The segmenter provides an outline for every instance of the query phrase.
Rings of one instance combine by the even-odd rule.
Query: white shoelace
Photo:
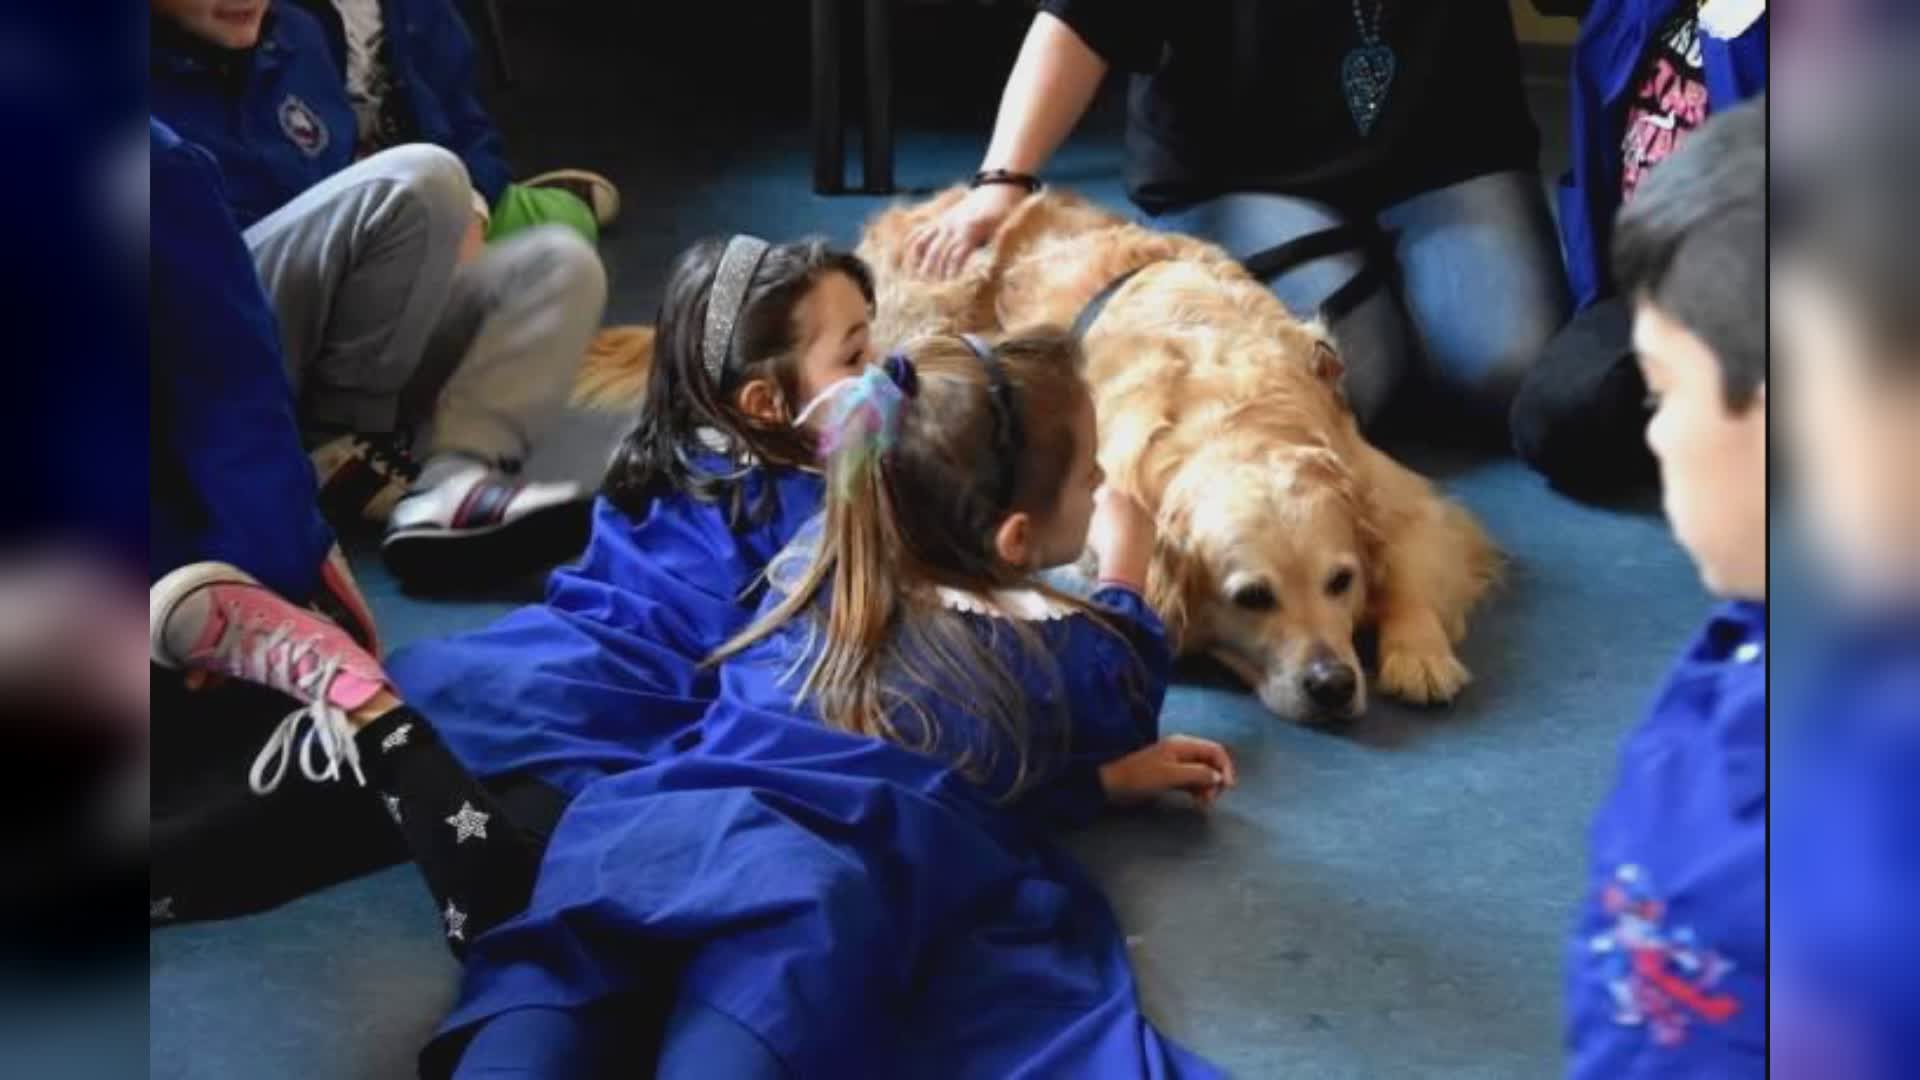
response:
[[[292,640],[293,624],[283,623],[269,631],[259,624],[245,624],[235,608],[226,609],[226,628],[215,647],[215,659],[228,673],[312,700],[289,713],[276,727],[250,768],[250,788],[259,796],[273,792],[284,778],[297,740],[302,773],[315,782],[339,780],[344,761],[362,787],[366,784],[352,730],[343,711],[329,702],[328,695],[340,665],[338,657],[325,657],[303,674],[299,673],[300,662],[315,654],[320,639]],[[249,639],[255,643],[250,653],[245,647]]]

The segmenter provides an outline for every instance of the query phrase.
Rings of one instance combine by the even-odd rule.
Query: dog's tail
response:
[[[644,399],[652,364],[655,335],[655,327],[629,325],[604,327],[591,342],[573,388],[572,403],[579,407],[597,411],[628,413],[636,412]]]

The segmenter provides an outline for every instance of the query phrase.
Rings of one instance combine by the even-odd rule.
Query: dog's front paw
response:
[[[1378,688],[1387,695],[1417,705],[1439,705],[1451,702],[1470,681],[1470,673],[1448,647],[1436,649],[1382,649]]]

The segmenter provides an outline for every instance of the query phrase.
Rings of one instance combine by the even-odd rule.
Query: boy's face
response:
[[[1712,351],[1699,337],[1645,298],[1635,303],[1634,346],[1657,408],[1645,436],[1660,465],[1666,514],[1678,539],[1695,561],[1708,588],[1718,595],[1756,599],[1766,596],[1766,405],[1764,385],[1741,412],[1730,412],[1723,393],[1721,369]]]
[[[1920,586],[1920,480],[1914,473],[1920,462],[1920,364],[1903,371],[1876,369],[1875,349],[1841,296],[1820,277],[1788,268],[1775,276],[1775,317],[1790,393],[1786,414],[1806,524],[1839,583],[1872,594]]]
[[[152,0],[152,11],[168,18],[189,32],[225,48],[236,49],[249,49],[258,42],[268,0]]]

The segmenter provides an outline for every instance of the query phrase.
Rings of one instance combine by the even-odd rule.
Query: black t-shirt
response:
[[[1507,0],[1357,0],[1327,0],[1045,0],[1042,8],[1061,19],[1112,66],[1132,73],[1126,143],[1128,193],[1144,209],[1155,213],[1231,191],[1271,191],[1321,200],[1352,213],[1371,213],[1415,194],[1490,172],[1537,167],[1538,138],[1522,92],[1519,52]],[[1361,25],[1370,27],[1378,4],[1378,42],[1393,52],[1394,71],[1369,132],[1363,134],[1342,75],[1350,52],[1363,45]]]

